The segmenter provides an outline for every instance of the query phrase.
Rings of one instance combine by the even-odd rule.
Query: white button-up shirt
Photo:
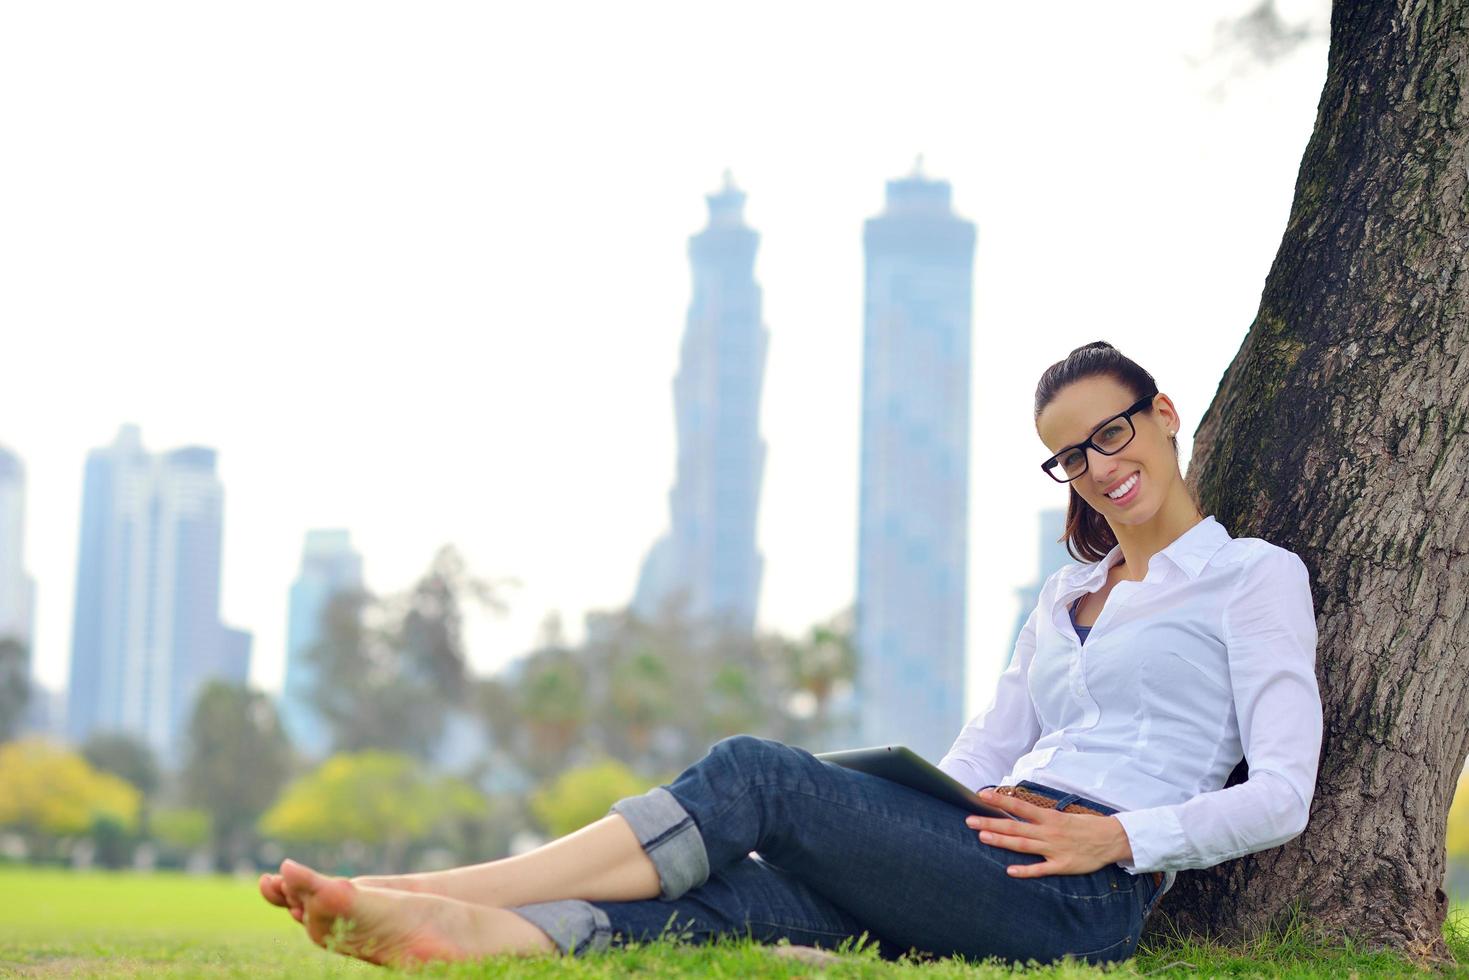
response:
[[[1116,807],[1131,846],[1132,862],[1119,862],[1129,872],[1167,871],[1165,887],[1171,887],[1176,870],[1202,868],[1286,842],[1304,830],[1316,780],[1323,716],[1314,666],[1317,634],[1307,569],[1296,554],[1257,538],[1234,538],[1210,515],[1151,558],[1144,580],[1116,582],[1083,646],[1071,625],[1068,607],[1078,596],[1101,589],[1122,551],[1116,546],[1098,563],[1066,565],[1048,578],[1016,644],[1012,662],[1000,677],[993,702],[966,725],[938,767],[972,789],[1029,780]],[[1221,788],[1242,755],[1250,762],[1247,782]]]

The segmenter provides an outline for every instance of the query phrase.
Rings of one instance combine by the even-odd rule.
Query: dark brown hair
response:
[[[1157,394],[1158,388],[1151,374],[1106,341],[1096,341],[1075,349],[1063,360],[1052,364],[1043,374],[1036,388],[1034,411],[1037,420],[1044,409],[1065,387],[1081,379],[1097,376],[1110,376],[1130,392],[1134,400]],[[1106,520],[1077,493],[1074,487],[1070,488],[1065,530],[1060,540],[1065,541],[1068,553],[1078,561],[1093,562],[1101,560],[1118,542]],[[1176,436],[1170,438],[1176,457],[1179,452]]]

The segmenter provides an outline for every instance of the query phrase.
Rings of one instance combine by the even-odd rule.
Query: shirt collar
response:
[[[1213,515],[1209,515],[1186,531],[1154,556],[1153,560],[1162,557],[1168,560],[1192,579],[1197,577],[1211,558],[1232,537]],[[1089,585],[1094,581],[1104,580],[1110,568],[1122,559],[1120,545],[1115,545],[1102,559],[1094,563],[1081,565],[1072,583],[1077,586]],[[1150,572],[1153,566],[1150,560]]]

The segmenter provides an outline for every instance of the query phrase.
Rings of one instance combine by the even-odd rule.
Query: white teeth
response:
[[[1137,482],[1139,475],[1135,474],[1113,491],[1107,494],[1111,499],[1117,499],[1129,492]]]

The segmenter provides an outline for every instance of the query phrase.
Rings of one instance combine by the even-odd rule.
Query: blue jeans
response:
[[[1142,924],[1158,898],[1152,875],[1132,875],[1115,863],[1090,874],[1016,878],[1006,872],[1007,865],[1039,862],[1042,856],[987,846],[965,822],[967,811],[895,783],[818,760],[806,750],[743,734],[722,740],[671,783],[619,801],[610,810],[625,817],[660,875],[659,898],[620,902],[565,900],[519,906],[511,909],[546,932],[563,952],[575,954],[625,941],[647,941],[666,933],[699,943],[725,934],[828,947],[866,935],[888,959],[914,949],[942,956],[1049,962],[1068,954],[1091,963],[1124,960],[1135,952]],[[1022,782],[1025,788],[1110,813],[1116,810],[1034,783]]]

